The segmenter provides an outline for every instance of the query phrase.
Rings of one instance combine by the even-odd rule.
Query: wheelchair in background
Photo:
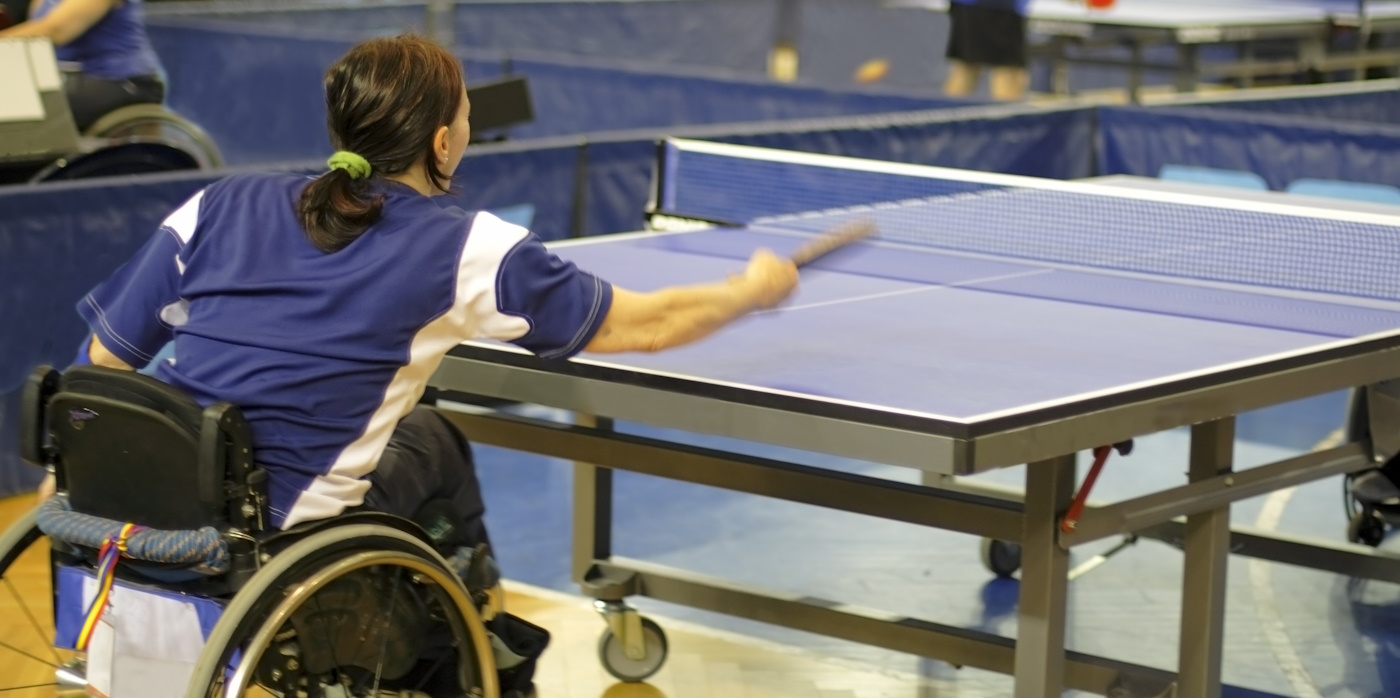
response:
[[[105,177],[197,170],[206,171],[217,169],[224,165],[222,153],[207,133],[197,125],[161,104],[136,104],[119,108],[103,116],[84,133],[72,139],[62,138],[47,151],[30,156],[7,158],[0,166],[0,184],[37,184]]]
[[[83,134],[78,147],[73,153],[44,165],[29,178],[31,183],[67,181],[100,177],[194,170],[208,171],[223,167],[225,163],[219,148],[202,128],[164,105],[156,104],[136,104],[119,108],[101,117]]]
[[[41,682],[72,690],[97,689],[110,698],[141,698],[263,695],[332,698],[392,696],[498,698],[527,690],[534,659],[548,639],[547,633],[503,612],[490,617],[492,590],[461,581],[490,578],[472,573],[488,556],[479,554],[466,572],[453,568],[444,551],[415,521],[367,511],[272,531],[264,524],[266,473],[255,464],[247,425],[236,405],[218,404],[203,408],[178,390],[147,375],[83,365],[61,373],[45,366],[33,371],[24,389],[21,444],[24,460],[47,468],[57,477],[57,493],[0,534],[0,583],[13,588],[15,561],[28,551],[49,556],[50,594],[34,593],[32,577],[24,601],[53,601],[53,626],[43,622],[44,612],[24,611],[36,633],[53,633],[42,650],[18,652],[40,665]],[[0,653],[16,648],[16,638],[0,638]],[[514,664],[528,665],[528,674],[511,673]],[[142,631],[163,636],[131,638]]]
[[[224,166],[223,156],[213,141],[200,127],[162,104],[133,104],[110,111],[79,134],[65,89],[61,70],[48,39],[0,39],[0,43],[26,43],[24,54],[29,66],[19,66],[16,83],[10,86],[16,111],[0,121],[0,184],[35,184],[102,177],[156,173],[184,170],[212,170]],[[26,91],[32,98],[20,99]]]

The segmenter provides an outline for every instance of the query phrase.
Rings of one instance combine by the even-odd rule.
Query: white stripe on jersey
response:
[[[455,295],[450,310],[427,323],[412,339],[409,362],[395,373],[363,433],[341,452],[327,474],[318,476],[298,498],[283,522],[284,529],[306,521],[339,516],[346,508],[360,505],[371,484],[364,477],[373,471],[398,423],[411,412],[446,353],[465,339],[487,337],[508,342],[530,332],[530,322],[523,317],[501,313],[498,301],[500,272],[510,253],[529,234],[525,228],[510,224],[488,213],[476,214],[458,262]]]

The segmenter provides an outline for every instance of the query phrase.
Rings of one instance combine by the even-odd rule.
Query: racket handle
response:
[[[837,227],[800,247],[790,258],[796,266],[802,267],[835,250],[872,235],[877,231],[877,227],[872,220],[859,220],[847,223]]]

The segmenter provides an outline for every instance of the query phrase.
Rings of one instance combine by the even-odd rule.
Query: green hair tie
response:
[[[331,170],[343,169],[355,180],[366,178],[370,176],[372,169],[369,162],[358,154],[348,151],[337,151],[328,159],[327,164]]]

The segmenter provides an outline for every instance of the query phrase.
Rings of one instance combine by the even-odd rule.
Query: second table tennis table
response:
[[[623,287],[641,291],[722,277],[739,269],[759,245],[788,253],[819,232],[860,217],[878,223],[879,237],[824,258],[804,272],[801,291],[782,308],[750,317],[695,345],[661,353],[544,360],[502,343],[469,341],[452,351],[431,380],[448,414],[471,440],[575,461],[573,578],[603,605],[622,648],[614,661],[647,666],[644,625],[624,599],[640,595],[1013,675],[1016,698],[1049,698],[1068,688],[1115,696],[1220,696],[1227,558],[1232,553],[1400,583],[1400,556],[1371,548],[1230,528],[1230,503],[1369,467],[1369,444],[1355,441],[1242,471],[1232,467],[1235,416],[1257,409],[1400,376],[1400,217],[909,165],[673,139],[660,145],[650,231],[554,243],[559,255]],[[763,589],[612,554],[612,472],[618,469],[1018,543],[1023,554],[1016,639],[894,615],[859,605]],[[1069,551],[1077,545],[1130,533],[1176,542],[1185,551],[1179,665],[1175,672],[1065,651]],[[1084,504],[1090,488],[1079,485],[1077,454],[1183,426],[1191,429],[1189,475],[1181,485],[1119,502]],[[929,476],[921,486],[615,431],[617,419],[915,469]],[[1017,495],[938,485],[940,480],[1024,466],[1025,491]],[[578,417],[570,424],[460,404],[482,397],[565,409]]]
[[[1031,0],[1028,9],[1028,32],[1044,39],[1033,45],[1036,56],[1050,62],[1053,93],[1070,94],[1069,67],[1074,64],[1122,68],[1128,71],[1127,87],[1133,101],[1140,101],[1145,71],[1172,72],[1174,87],[1179,92],[1195,91],[1204,79],[1236,79],[1242,87],[1252,87],[1259,78],[1345,71],[1360,80],[1369,67],[1400,67],[1400,50],[1368,47],[1370,38],[1400,31],[1400,3],[1393,0],[1222,0],[1116,0],[1109,9],[1092,8],[1079,0]],[[946,11],[950,0],[888,0],[887,7],[921,7],[935,11]],[[1278,56],[1259,57],[1255,47],[1264,42],[1288,44],[1291,48]],[[1212,46],[1235,46],[1236,52],[1218,61],[1203,51]],[[1354,33],[1356,46],[1341,50],[1333,42],[1341,31]],[[1127,55],[1115,55],[1110,49],[1121,49]],[[1154,54],[1171,53],[1167,58]]]

